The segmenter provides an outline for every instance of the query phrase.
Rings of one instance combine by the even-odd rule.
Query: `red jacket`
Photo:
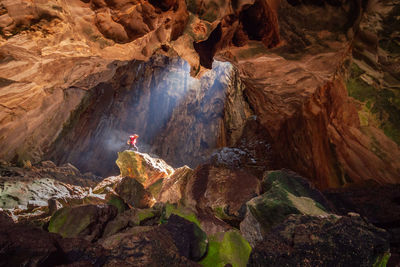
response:
[[[137,138],[139,137],[135,136],[130,136],[129,144],[131,145],[135,145],[137,141]]]

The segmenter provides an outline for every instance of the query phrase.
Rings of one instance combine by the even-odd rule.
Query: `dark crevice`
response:
[[[239,19],[242,26],[243,32],[247,35],[249,40],[262,41],[267,48],[271,48],[275,46],[279,43],[279,36],[277,32],[277,27],[278,27],[274,12],[270,8],[266,2],[262,1],[256,1],[253,5],[249,5],[243,9],[239,16]]]
[[[210,69],[212,68],[213,58],[216,51],[215,46],[221,39],[222,33],[221,24],[218,24],[218,25],[213,31],[210,35],[208,39],[204,41],[196,43],[195,41],[193,44],[194,48],[199,55],[200,57],[200,62],[201,66],[206,67],[204,68]]]
[[[150,4],[151,4],[155,7],[159,8],[164,12],[169,10],[173,7],[174,7],[176,1],[174,0],[149,0]]]

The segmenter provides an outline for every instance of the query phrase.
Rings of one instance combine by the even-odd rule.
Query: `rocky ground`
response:
[[[132,151],[121,151],[116,162],[121,174],[100,181],[95,175],[81,173],[71,164],[59,167],[48,161],[35,166],[16,167],[2,163],[0,190],[1,201],[0,222],[0,265],[5,266],[190,266],[290,266],[327,266],[331,265],[350,266],[394,266],[399,263],[397,223],[399,219],[398,186],[377,187],[387,194],[371,193],[362,188],[349,192],[347,188],[328,191],[321,193],[306,179],[289,170],[251,172],[252,166],[248,164],[253,159],[244,152],[229,148],[224,148],[194,170],[186,166],[174,169],[162,160],[145,154]]]

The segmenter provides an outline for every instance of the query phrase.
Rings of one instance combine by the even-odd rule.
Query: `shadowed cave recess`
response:
[[[0,0],[0,266],[271,266],[400,266],[400,0],[48,0]],[[128,137],[136,133],[138,151],[129,148]]]

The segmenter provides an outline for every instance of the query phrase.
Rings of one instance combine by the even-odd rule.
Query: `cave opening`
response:
[[[186,165],[193,167],[210,155],[212,151],[221,145],[220,136],[224,129],[223,125],[225,101],[227,90],[233,90],[232,75],[232,64],[225,62],[214,61],[212,70],[199,79],[190,77],[190,65],[183,60],[178,58],[173,59],[163,56],[155,56],[148,62],[134,61],[128,62],[117,70],[112,80],[92,88],[81,104],[75,111],[59,136],[50,149],[47,157],[59,164],[70,162],[84,172],[91,172],[101,176],[117,174],[118,170],[115,162],[118,152],[129,148],[126,142],[129,135],[135,133],[139,134],[138,145],[139,151],[161,157],[174,167]]]

